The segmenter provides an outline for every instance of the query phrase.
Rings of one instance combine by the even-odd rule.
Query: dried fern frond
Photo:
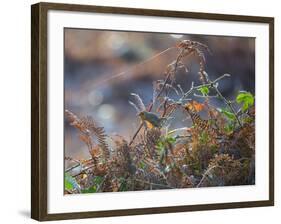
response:
[[[122,138],[123,139],[116,139],[114,140],[115,146],[115,150],[112,157],[111,172],[113,172],[116,177],[125,177],[129,175],[133,175],[136,171],[136,168],[133,162],[131,154],[132,149],[131,148],[126,140]]]
[[[86,143],[88,147],[90,152],[93,147],[92,138],[91,140],[90,136],[96,137],[98,146],[102,149],[103,155],[106,160],[110,158],[110,152],[108,144],[106,143],[106,139],[107,135],[106,135],[103,127],[101,127],[97,126],[92,118],[93,117],[88,116],[80,119],[73,113],[68,110],[65,111],[67,117],[70,122],[70,126],[71,125],[78,129],[82,134],[81,136],[80,134],[80,139]]]
[[[209,47],[206,45],[200,42],[196,42],[196,44],[197,46],[202,48],[206,51],[211,55],[212,55],[212,53]]]
[[[164,114],[164,111],[163,114],[167,117],[171,118],[171,116],[176,109],[179,108],[179,105],[174,103],[169,104],[168,102],[166,109]]]
[[[131,101],[128,101],[130,105],[132,105],[135,109],[137,113],[143,112],[141,111],[140,110],[136,104]]]
[[[187,68],[181,60],[174,60],[173,62],[167,65],[165,72],[166,76],[168,74],[173,74],[170,77],[171,80],[175,81],[176,70],[179,69],[184,69],[185,72],[188,73],[188,69]]]
[[[180,49],[184,49],[188,51],[196,49],[202,49],[206,50],[209,54],[212,54],[208,46],[200,42],[196,41],[186,40],[182,40],[181,42],[177,44],[177,48]]]
[[[110,155],[110,150],[108,145],[106,141],[107,135],[106,135],[103,127],[101,127],[97,126],[92,118],[93,117],[88,116],[81,119],[81,125],[85,126],[91,133],[93,135],[97,138],[99,147],[101,148],[103,153],[104,159],[109,159]]]
[[[229,138],[230,143],[229,147],[232,148],[236,148],[240,149],[241,156],[244,157],[251,157],[252,155],[255,151],[255,126],[254,122],[250,124],[244,124],[244,126],[243,127],[236,130],[233,133]]]
[[[144,151],[145,153],[145,145],[142,141],[138,141],[140,142],[132,146],[131,144],[130,148],[131,146],[132,155],[132,159],[133,163],[137,166],[139,166],[139,164],[144,157],[145,156]]]
[[[78,117],[78,116],[71,112],[72,111],[66,110],[65,109],[65,114],[68,120],[69,120],[69,124],[72,126],[73,126],[77,129],[83,133],[88,134],[89,134],[89,130],[85,127],[81,121]]]
[[[147,168],[146,168],[149,173],[152,173],[158,176],[163,176],[163,174],[159,168],[158,166],[160,165],[155,161],[154,160],[149,158],[145,158],[143,161]]]
[[[170,184],[168,185],[174,188],[183,188],[192,187],[193,185],[193,183],[190,178],[181,171],[181,169],[176,166],[170,168],[166,175],[167,179],[167,183]]]
[[[164,83],[164,81],[162,80],[157,80],[155,84],[155,89],[158,91],[163,87]],[[168,83],[166,83],[165,86],[166,89],[170,89],[174,91],[178,96],[179,94],[179,93],[177,89],[172,85]]]
[[[205,73],[205,65],[206,61],[203,49],[204,50],[211,54],[210,50],[207,45],[201,43],[196,41],[186,40],[182,40],[177,46],[181,51],[180,56],[179,54],[178,58],[181,59],[189,55],[194,55],[198,57],[199,61],[200,68],[199,69],[199,77],[203,84],[207,83],[207,81],[208,81]]]
[[[123,159],[124,157],[125,165],[127,169],[130,174],[134,174],[136,170],[133,164],[132,163],[131,155],[130,154],[130,150],[131,150],[129,145],[128,145],[127,141],[123,140],[120,148],[119,149],[122,153]]]
[[[208,185],[211,186],[220,186],[235,185],[235,183],[239,182],[240,174],[242,166],[241,162],[239,160],[235,160],[230,156],[227,154],[221,154],[219,155],[215,155],[215,157],[214,158],[210,160],[209,166],[207,170],[203,176],[203,179],[205,176],[205,180],[209,182]],[[204,182],[202,180],[200,185],[202,186]]]
[[[214,125],[221,135],[221,133],[224,134],[225,130],[224,132],[224,127],[225,127],[227,123],[226,119],[223,115],[223,114],[218,111],[218,109],[209,105],[208,106],[208,114],[211,120],[213,121]]]
[[[129,103],[134,106],[137,110],[137,111],[142,112],[140,111],[145,111],[146,109],[146,108],[141,98],[138,94],[134,93],[129,94],[133,97],[134,101],[134,102]]]
[[[148,129],[146,133],[145,134],[144,139],[146,148],[150,158],[155,159],[157,158],[156,146],[159,139],[160,139],[161,135],[161,130],[158,128],[151,128],[153,129]]]
[[[89,150],[90,153],[91,149],[95,146],[94,145],[90,136],[91,135],[87,135],[83,133],[82,133],[79,135],[79,139],[86,144]]]
[[[204,53],[201,49],[196,48],[195,50],[196,54],[198,57],[200,62],[206,63],[206,61]]]

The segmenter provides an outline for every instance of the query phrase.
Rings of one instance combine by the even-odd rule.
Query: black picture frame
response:
[[[246,16],[203,13],[176,11],[168,11],[132,8],[124,8],[82,5],[47,3],[38,3],[31,6],[31,26],[32,30],[31,35],[32,42],[31,47],[31,56],[32,60],[31,67],[31,74],[32,78],[31,85],[31,124],[32,142],[31,153],[32,157],[31,170],[31,187],[31,217],[39,221],[69,219],[74,219],[100,217],[134,215],[191,211],[249,207],[270,206],[274,206],[274,18],[269,17]],[[47,199],[47,156],[48,152],[47,141],[47,123],[48,125],[47,112],[48,105],[47,96],[47,31],[47,14],[49,10],[77,11],[78,12],[95,12],[113,14],[122,14],[150,16],[157,16],[171,18],[191,18],[209,20],[238,21],[269,24],[269,91],[270,102],[269,111],[270,116],[269,123],[269,166],[269,200],[259,201],[224,203],[179,206],[144,208],[120,210],[79,212],[73,213],[48,214]]]

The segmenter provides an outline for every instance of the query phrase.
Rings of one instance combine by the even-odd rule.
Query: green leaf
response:
[[[246,117],[241,120],[245,123],[251,123],[255,120],[251,117]]]
[[[159,163],[162,164],[165,157],[165,153],[166,155],[165,150],[164,148],[160,153],[160,158]]]
[[[91,188],[81,190],[82,193],[96,193],[97,188],[95,187],[97,186],[94,186],[90,187]]]
[[[64,181],[65,189],[70,190],[76,189],[80,189],[80,187],[76,181],[72,176],[67,173],[65,175]]]
[[[207,144],[209,140],[209,136],[207,132],[206,131],[202,131],[204,132],[201,132],[199,136],[199,140],[202,145]]]
[[[204,87],[199,88],[199,91],[203,94],[201,95],[205,95],[204,96],[209,94],[209,88],[206,86],[202,86]]]
[[[224,128],[224,131],[229,134],[231,134],[234,130],[234,126],[233,122],[229,122],[231,123],[226,124]]]
[[[169,136],[164,136],[166,137],[162,137],[157,143],[156,146],[157,150],[161,152],[163,150],[164,150],[168,143],[169,144],[173,144],[175,143],[177,139],[175,137]]]
[[[159,140],[156,145],[156,148],[159,150],[157,151],[162,151],[164,147],[164,143],[160,140]]]
[[[227,118],[231,120],[235,120],[235,114],[225,109],[220,109],[219,107],[218,111],[224,114]]]
[[[172,137],[167,137],[166,140],[168,143],[172,144],[176,142],[176,138]]]
[[[93,179],[93,186],[89,187],[91,188],[83,189],[80,191],[83,193],[96,193],[97,191],[97,190],[102,183],[104,179],[104,177],[99,176],[95,176]]]
[[[139,164],[139,166],[141,169],[145,169],[146,166],[144,162],[142,160]]]
[[[119,186],[119,191],[128,191],[128,189],[127,182],[125,178],[121,177],[120,179],[119,177],[120,188]]]
[[[243,104],[242,107],[242,111],[245,112],[250,106],[254,105],[254,96],[249,92],[240,92],[236,98],[236,102],[238,103],[242,103]]]
[[[98,186],[103,182],[104,178],[100,176],[96,176],[96,178],[95,176],[93,181],[96,186]]]

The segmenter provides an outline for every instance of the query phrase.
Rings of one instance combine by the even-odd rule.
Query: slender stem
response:
[[[67,189],[64,189],[67,193],[72,194],[73,194],[73,192]]]
[[[186,127],[182,127],[184,128],[180,128],[174,129],[168,132],[168,135],[172,134],[179,131],[186,131],[189,129]]]
[[[163,106],[164,108],[163,112],[161,117],[164,117],[166,114],[167,110],[169,106],[167,108],[167,103],[168,99],[166,98]]]
[[[203,182],[210,172],[215,168],[223,168],[219,166],[213,166],[209,168],[208,168],[205,173],[204,173],[202,178],[199,183],[198,183],[196,187],[198,187],[196,188],[200,187]]]
[[[204,98],[217,98],[218,96],[219,95],[206,96],[202,95],[194,94],[195,97]]]
[[[94,165],[89,166],[83,169],[78,173],[73,176],[74,177],[76,177],[82,174],[86,171],[90,169],[95,167],[95,163]]]
[[[233,114],[234,114],[235,118],[237,121],[240,127],[242,127],[241,121],[240,120],[237,115],[237,114],[232,105],[231,102],[226,99],[221,93],[216,86],[215,88],[214,86],[214,89],[217,93],[220,98],[226,103],[224,104],[227,104]]]
[[[223,78],[228,77],[230,77],[230,74],[223,74],[223,75],[219,77],[213,81],[212,82],[213,84],[218,82],[219,81]]]
[[[69,172],[75,168],[79,167],[80,166],[82,165],[80,164],[75,164],[75,165],[70,167],[65,170],[65,172]]]
[[[142,121],[141,123],[137,130],[133,136],[129,144],[129,146],[132,145],[133,142],[137,136],[139,132],[142,128],[144,124]]]
[[[164,91],[167,84],[173,72],[169,72],[167,76],[163,84],[163,85],[158,93],[155,98],[155,102],[163,92]],[[129,146],[133,143],[136,137],[143,126],[143,123],[141,123],[139,127],[133,136],[129,144]],[[180,57],[182,54],[183,50],[182,50],[177,57],[177,59],[175,65],[174,73],[176,73],[177,67],[178,64],[181,57]],[[152,110],[154,103],[152,102],[149,107],[147,111],[150,112]]]
[[[65,160],[67,160],[75,162],[75,163],[77,163],[72,166],[66,169],[65,172],[68,172],[75,168],[80,167],[78,166],[82,167],[82,164],[79,160],[75,159],[71,158],[73,157],[65,157]]]
[[[151,186],[156,186],[164,188],[174,189],[174,188],[167,185],[161,184],[153,183],[146,181],[138,179],[135,179],[135,181],[142,183],[147,184]]]
[[[103,185],[106,180],[108,176],[108,175],[109,174],[105,175],[102,181],[99,185],[96,191],[96,192],[100,192],[101,188],[102,190]]]
[[[65,172],[69,172],[74,169],[80,166],[81,168],[80,172],[75,174],[75,175],[72,176],[75,177],[76,177],[84,173],[88,170],[95,167],[97,165],[95,164],[91,164],[95,162],[92,159],[92,158],[79,163],[80,164],[76,164],[66,169]]]
[[[242,127],[241,121],[240,120],[232,105],[232,103],[225,98],[218,89],[218,88],[216,85],[217,82],[226,77],[230,77],[230,75],[229,74],[225,74],[212,81],[209,80],[208,83],[202,85],[196,86],[194,88],[193,83],[189,91],[184,94],[179,101],[182,103],[182,101],[186,99],[189,95],[193,93],[194,90],[198,90],[203,87],[208,87],[213,88],[216,92],[218,97],[222,99],[226,105],[230,108],[231,112],[234,114],[235,118],[237,121],[240,127]]]

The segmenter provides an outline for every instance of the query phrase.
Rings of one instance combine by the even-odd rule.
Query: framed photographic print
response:
[[[32,218],[42,221],[64,219],[131,215],[264,206],[273,206],[274,199],[274,18],[262,17],[171,11],[47,3],[32,4],[32,190]]]

